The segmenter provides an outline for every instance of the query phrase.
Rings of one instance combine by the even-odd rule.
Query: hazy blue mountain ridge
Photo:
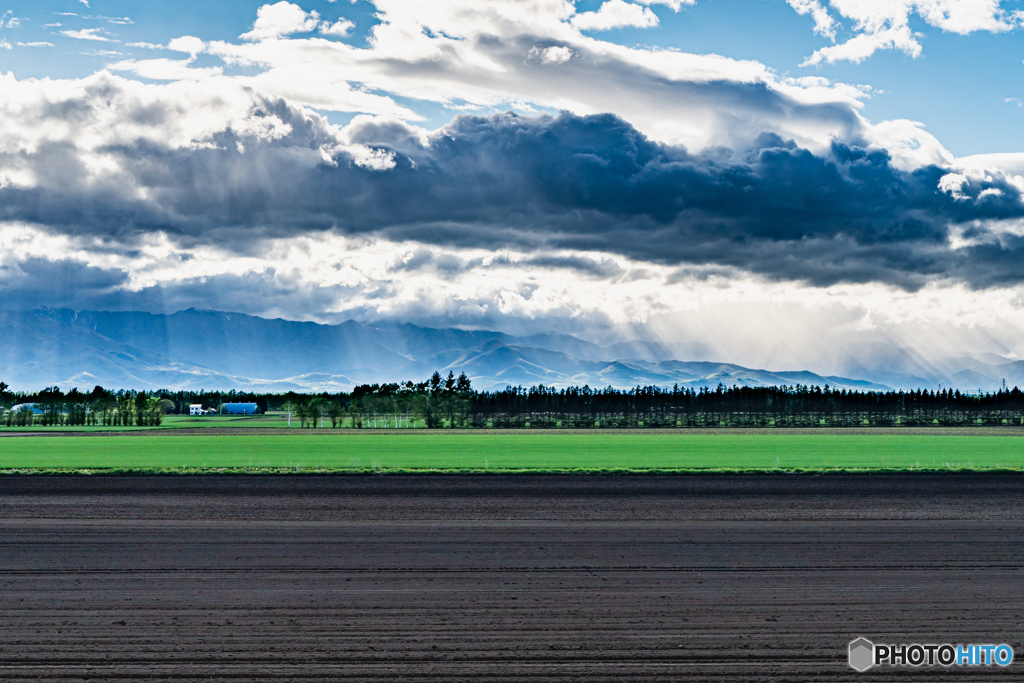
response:
[[[595,388],[646,385],[700,387],[730,386],[815,385],[861,390],[936,386],[939,382],[962,382],[963,389],[996,388],[1004,376],[1009,384],[1024,384],[1024,363],[992,355],[947,359],[940,369],[906,350],[882,346],[876,355],[893,368],[851,361],[852,376],[823,376],[807,371],[766,371],[727,363],[673,360],[664,345],[639,340],[604,347],[569,335],[552,334],[518,337],[498,332],[427,328],[405,323],[370,324],[350,321],[335,325],[260,318],[242,314],[190,309],[169,315],[134,312],[77,311],[44,309],[31,312],[0,312],[0,378],[19,389],[37,389],[45,385],[86,388],[98,384],[109,388],[230,389],[270,391],[345,390],[359,383],[426,379],[433,371],[467,373],[478,388],[502,388],[508,385],[588,385]]]

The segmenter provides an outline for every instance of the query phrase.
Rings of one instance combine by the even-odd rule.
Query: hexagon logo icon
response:
[[[859,672],[865,672],[873,666],[874,651],[874,647],[873,643],[865,638],[861,637],[854,640],[849,643],[849,666]]]

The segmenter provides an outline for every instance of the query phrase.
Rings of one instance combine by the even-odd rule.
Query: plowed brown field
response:
[[[0,680],[48,681],[688,681],[960,680],[967,678],[1024,679],[1024,475],[801,476],[527,476],[241,477],[0,477]],[[1021,660],[1008,667],[878,669],[859,675],[846,666],[846,644],[859,635],[884,643],[1010,643]]]

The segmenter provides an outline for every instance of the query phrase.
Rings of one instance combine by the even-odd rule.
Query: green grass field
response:
[[[135,431],[153,431],[183,429],[227,428],[290,429],[299,430],[300,426],[298,418],[293,416],[290,424],[285,416],[277,413],[252,416],[225,416],[219,415],[196,417],[185,415],[169,415],[164,417],[161,425],[156,427],[131,425],[93,426],[43,426],[37,425],[22,427],[8,427],[0,424],[0,432],[29,432],[76,433]],[[351,418],[344,417],[341,424],[342,428],[351,428]],[[422,420],[414,421],[413,427],[425,427]],[[330,429],[330,421],[324,418],[324,429]]]
[[[43,426],[37,425],[22,427],[12,427],[0,426],[0,432],[48,432],[61,433],[84,432],[151,431],[181,429],[222,428],[288,428],[287,420],[278,416],[213,416],[193,417],[186,415],[170,415],[164,417],[161,425],[156,427],[128,425],[92,426]],[[293,426],[298,428],[298,421],[293,419]]]
[[[211,470],[410,471],[577,471],[698,470],[715,471],[942,470],[1024,470],[1024,437],[963,435],[765,434],[608,434],[552,433],[362,434],[328,435],[283,433],[266,435],[174,435],[87,437],[0,437],[0,470],[151,470]]]

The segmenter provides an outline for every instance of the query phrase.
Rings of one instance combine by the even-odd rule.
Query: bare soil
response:
[[[0,680],[9,681],[689,681],[961,680],[966,675],[1020,681],[1024,648],[1024,475],[404,476],[0,477]],[[846,666],[846,643],[861,635],[880,643],[1010,643],[1020,660],[1009,667],[880,669],[859,675]]]

